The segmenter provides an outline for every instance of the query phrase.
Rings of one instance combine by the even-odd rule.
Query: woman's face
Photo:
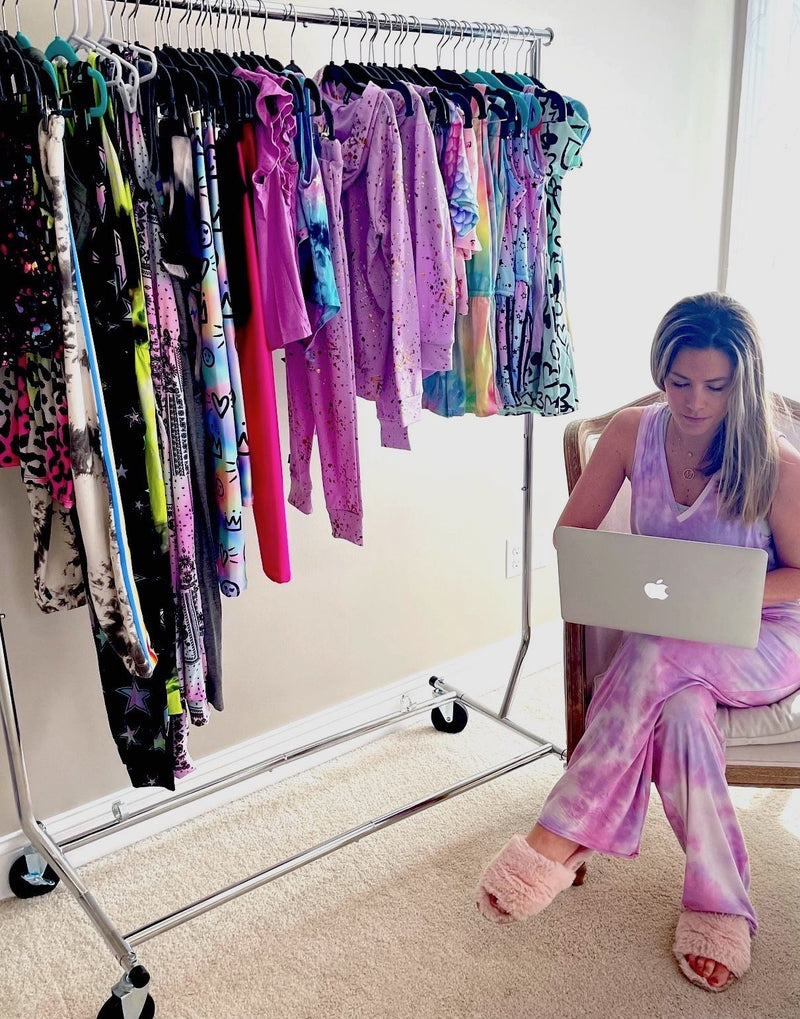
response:
[[[699,349],[684,347],[676,354],[665,380],[666,397],[676,425],[687,441],[710,442],[726,415],[733,376],[733,364],[728,355],[716,349]]]

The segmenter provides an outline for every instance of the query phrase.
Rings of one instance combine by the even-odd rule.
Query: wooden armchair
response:
[[[775,705],[743,709],[719,707],[717,721],[726,739],[727,777],[731,785],[779,787],[800,787],[800,692]],[[606,668],[621,638],[621,631],[564,622],[564,665],[568,756],[572,752],[584,732],[586,711],[591,697],[595,678]],[[615,411],[599,417],[570,422],[564,433],[564,449],[568,488],[572,491],[599,436],[614,415]],[[630,483],[626,480],[608,514],[600,526],[605,529],[621,532],[630,531]],[[785,412],[779,418],[780,429],[794,445],[800,448],[800,404],[784,399]],[[664,399],[663,393],[657,392],[633,402],[627,406],[644,406]]]

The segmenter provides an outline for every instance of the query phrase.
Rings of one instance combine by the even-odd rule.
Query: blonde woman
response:
[[[626,477],[632,482],[631,526],[634,533],[764,548],[769,557],[758,646],[753,650],[627,633],[591,700],[585,733],[530,833],[515,836],[485,870],[478,889],[478,905],[484,917],[502,924],[537,913],[573,881],[575,871],[593,850],[627,858],[637,856],[652,780],[657,787],[670,823],[687,855],[682,906],[673,949],[683,975],[706,990],[723,991],[750,966],[750,940],[758,924],[750,901],[748,856],[725,781],[724,741],[715,723],[716,704],[743,707],[773,703],[800,689],[800,453],[773,429],[757,328],[746,310],[725,295],[712,293],[684,299],[668,311],[658,327],[651,350],[651,371],[667,402],[620,411],[604,431],[558,522],[563,525],[598,528]]]

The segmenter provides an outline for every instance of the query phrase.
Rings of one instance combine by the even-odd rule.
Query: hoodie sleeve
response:
[[[421,365],[423,377],[452,367],[456,307],[453,239],[447,196],[438,161],[434,136],[421,98],[412,92],[413,108],[411,115],[405,116],[403,96],[391,92],[400,129],[405,189],[412,243],[418,301],[421,344]]]
[[[367,279],[375,301],[382,313],[382,328],[377,331],[384,348],[376,352],[382,375],[376,401],[383,446],[410,449],[406,428],[419,419],[421,412],[422,379],[419,311],[413,253],[404,188],[401,141],[393,106],[389,97],[381,96],[375,108],[366,166],[366,190],[369,209],[369,232],[367,246]]]

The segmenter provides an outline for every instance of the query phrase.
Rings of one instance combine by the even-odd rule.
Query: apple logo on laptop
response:
[[[656,582],[649,582],[644,585],[644,592],[648,598],[655,600],[666,600],[668,597],[668,588],[661,578]]]

